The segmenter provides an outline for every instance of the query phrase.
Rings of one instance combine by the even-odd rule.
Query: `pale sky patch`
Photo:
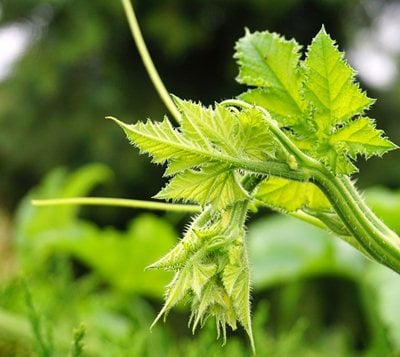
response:
[[[26,25],[16,24],[11,24],[13,25],[5,26],[0,28],[0,81],[4,80],[12,72],[13,66],[16,62],[22,55],[28,46],[30,41],[30,31]]]

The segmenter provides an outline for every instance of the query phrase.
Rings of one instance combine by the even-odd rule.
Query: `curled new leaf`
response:
[[[194,221],[184,237],[171,252],[150,267],[176,271],[176,275],[171,283],[167,288],[165,303],[155,322],[163,315],[167,313],[174,305],[185,298],[191,301],[192,315],[190,321],[193,331],[210,316],[215,318],[218,328],[222,330],[223,336],[226,340],[226,324],[235,330],[238,322],[242,325],[248,334],[254,350],[250,316],[250,277],[244,238],[245,230],[237,225],[244,226],[244,218],[247,211],[247,202],[239,202],[219,215],[218,219],[210,220],[211,223],[207,224],[200,219]],[[209,217],[208,211],[204,211],[202,214]],[[242,217],[240,221],[237,217]]]

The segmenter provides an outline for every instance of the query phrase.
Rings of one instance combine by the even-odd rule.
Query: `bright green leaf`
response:
[[[188,201],[197,203],[204,205],[210,203],[217,208],[221,209],[226,207],[237,201],[243,200],[248,197],[247,193],[241,186],[238,178],[235,172],[229,169],[229,167],[218,164],[211,164],[198,170],[187,170],[176,175],[170,181],[155,197],[161,199],[167,199]]]
[[[239,98],[249,103],[257,105],[267,109],[275,120],[277,120],[280,125],[287,126],[295,125],[299,120],[302,115],[298,105],[291,100],[286,100],[287,95],[277,90],[273,90],[269,88],[255,88],[247,91],[240,95]]]
[[[116,120],[117,123],[124,131],[133,144],[139,148],[142,152],[150,154],[153,158],[153,162],[158,163],[164,163],[168,160],[189,160],[191,165],[200,164],[207,159],[207,150],[198,147],[188,140],[177,130],[172,126],[168,119],[161,122],[156,122],[148,121],[145,123],[139,122],[134,125],[129,125]]]
[[[235,142],[235,129],[237,126],[237,121],[235,115],[229,110],[226,107],[216,104],[214,109],[197,104],[190,101],[185,101],[175,98],[178,108],[182,113],[181,129],[185,137],[201,147],[203,146],[211,151],[215,147],[227,154],[233,156],[237,154]]]
[[[344,123],[350,120],[354,115],[359,114],[366,110],[374,101],[367,97],[365,93],[360,90],[358,85],[354,83],[355,72],[347,64],[343,59],[343,55],[337,48],[334,42],[326,33],[323,27],[312,42],[308,49],[306,58],[304,62],[304,95],[315,111],[315,119],[320,129],[328,129],[337,123]]]
[[[382,155],[386,152],[397,147],[383,136],[383,132],[375,128],[374,123],[370,118],[362,117],[351,122],[339,130],[330,137],[330,143],[334,145],[343,145],[348,155],[355,158],[357,154],[364,154],[367,158],[373,155]]]
[[[243,245],[237,245],[232,247],[229,253],[230,261],[226,266],[222,274],[222,280],[225,288],[232,301],[232,303],[238,319],[245,329],[249,337],[253,349],[254,351],[254,343],[252,333],[250,311],[250,278],[247,254]],[[231,258],[233,254],[234,259]]]
[[[217,265],[215,264],[208,264],[196,263],[198,264],[193,264],[192,271],[192,277],[191,288],[196,295],[197,295],[200,299],[203,288],[205,285],[212,277],[215,273],[217,269]]]
[[[321,210],[327,210],[331,209],[331,205],[319,188],[312,183],[306,182],[291,181],[283,178],[275,177],[270,177],[259,185],[255,198],[261,201],[265,204],[271,207],[275,207],[288,212],[295,211],[299,209],[306,208]]]
[[[299,52],[301,48],[295,40],[288,41],[274,33],[266,32],[259,32],[251,33],[247,30],[245,36],[237,42],[235,57],[239,65],[240,72],[237,79],[240,83],[265,88],[264,90],[245,94],[243,99],[250,103],[261,104],[260,99],[264,107],[272,113],[278,114],[275,119],[283,119],[284,123],[290,117],[301,115],[303,106],[300,95],[300,78],[298,69],[298,65],[300,58]]]

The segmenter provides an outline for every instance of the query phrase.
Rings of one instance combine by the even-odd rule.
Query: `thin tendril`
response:
[[[76,197],[74,198],[44,199],[42,200],[32,200],[32,204],[35,206],[43,206],[66,205],[90,205],[111,206],[126,207],[140,209],[163,210],[185,212],[200,212],[200,206],[195,205],[177,204],[173,204],[161,202],[127,199],[115,198],[93,197]]]
[[[181,116],[170,95],[167,90],[158,73],[152,60],[146,45],[143,38],[133,7],[130,0],[121,0],[123,5],[128,22],[136,45],[143,62],[148,74],[160,97],[173,117],[174,117],[177,122],[180,122],[180,118]]]

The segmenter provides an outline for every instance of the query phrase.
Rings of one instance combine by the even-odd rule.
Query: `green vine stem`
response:
[[[161,202],[128,199],[116,198],[92,197],[76,197],[74,198],[61,198],[55,199],[33,200],[31,201],[34,206],[44,206],[67,205],[86,205],[109,206],[125,207],[129,208],[154,210],[173,211],[195,213],[200,212],[200,206],[183,204],[173,204]]]
[[[331,203],[339,217],[340,217],[348,230],[354,237],[370,257],[400,273],[400,240],[398,236],[380,221],[366,205],[354,187],[344,184],[342,178],[337,177],[320,164],[321,168],[315,170],[314,177],[314,182],[325,194]]]
[[[366,215],[377,228],[388,235],[392,235],[393,237],[397,237],[396,233],[395,233],[390,229],[378,218],[376,216],[365,202],[363,198],[355,187],[349,177],[345,176],[344,176],[340,178],[343,184],[353,196],[354,199],[362,206],[363,210]]]
[[[347,176],[336,176],[323,165],[299,150],[281,130],[277,124],[263,108],[257,106],[258,109],[264,113],[264,118],[272,133],[284,149],[297,160],[297,166],[294,170],[291,166],[277,171],[265,162],[265,169],[261,172],[266,172],[269,170],[272,175],[294,180],[314,182],[322,191],[326,196],[337,214],[356,241],[355,243],[352,239],[345,239],[350,243],[354,245],[368,256],[400,273],[400,238],[389,228],[372,212]],[[227,100],[222,104],[249,108],[251,105],[240,100]],[[293,173],[297,171],[297,175]]]

